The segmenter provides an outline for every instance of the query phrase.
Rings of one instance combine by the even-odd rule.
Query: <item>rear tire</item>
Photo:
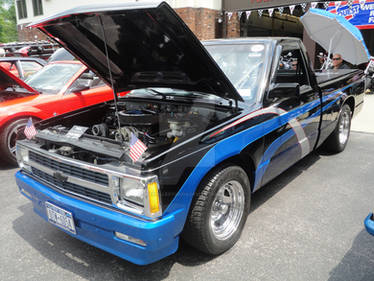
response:
[[[344,104],[340,112],[340,113],[336,127],[331,135],[329,136],[324,145],[324,148],[328,151],[333,153],[337,153],[342,152],[345,148],[348,142],[350,134],[352,113],[349,105],[345,104]]]
[[[215,255],[221,254],[231,248],[239,239],[249,212],[251,193],[249,180],[245,171],[240,166],[226,166],[217,169],[202,181],[194,197],[182,236],[187,243],[199,250],[208,254]]]
[[[25,127],[28,121],[28,119],[27,118],[24,118],[13,121],[5,126],[0,132],[0,152],[2,156],[1,159],[3,163],[5,163],[13,165],[17,165],[16,154],[15,154],[17,131],[23,127]]]

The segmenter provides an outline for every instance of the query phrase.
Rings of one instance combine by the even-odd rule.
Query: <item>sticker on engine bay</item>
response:
[[[70,129],[66,135],[66,137],[74,139],[78,139],[87,131],[88,127],[78,126],[75,125]]]

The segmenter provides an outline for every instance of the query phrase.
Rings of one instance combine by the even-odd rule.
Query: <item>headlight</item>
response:
[[[119,194],[120,198],[124,199],[141,206],[144,206],[144,185],[140,180],[128,178],[121,178],[120,181],[120,190]]]
[[[135,212],[146,216],[151,218],[155,218],[160,217],[162,213],[159,186],[158,180],[156,176],[152,177],[144,178],[122,177],[121,178],[113,176],[112,179],[112,184],[116,191],[118,199],[117,202],[117,206],[122,209]]]
[[[16,155],[18,164],[20,168],[31,172],[31,168],[29,164],[29,150],[26,148],[17,144],[16,147]]]

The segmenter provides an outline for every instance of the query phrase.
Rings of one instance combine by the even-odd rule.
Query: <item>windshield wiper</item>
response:
[[[136,98],[136,94],[140,94],[138,95],[145,94],[151,94],[154,96],[159,96],[163,99],[161,100],[166,100],[169,96],[170,100],[171,98],[182,99],[182,98],[189,99],[197,98],[199,97],[207,99],[207,96],[215,97],[217,102],[217,99],[222,99],[226,101],[229,105],[229,106],[232,110],[234,102],[237,110],[238,106],[237,100],[234,99],[216,95],[209,93],[200,92],[196,91],[188,91],[177,89],[170,88],[170,91],[166,92],[160,91],[154,88],[143,88],[145,89],[140,89],[134,90],[133,94],[134,94]],[[131,97],[126,95],[125,97]],[[220,102],[220,105],[222,105],[222,102]]]
[[[166,99],[166,96],[170,96],[170,94],[166,94],[158,91],[152,88],[146,88],[147,91],[154,93],[154,94],[162,97],[162,99]]]

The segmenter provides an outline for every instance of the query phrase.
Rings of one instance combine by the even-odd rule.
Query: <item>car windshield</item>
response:
[[[48,63],[56,61],[66,61],[75,60],[74,56],[69,53],[68,51],[63,48],[59,48],[61,49],[56,50],[51,56],[48,60]]]
[[[254,43],[249,44],[225,45],[210,45],[206,46],[208,51],[242,97],[247,102],[255,102],[257,96],[262,75],[263,77],[265,54],[266,49],[264,44]]]
[[[59,63],[57,64],[50,64],[46,66],[38,72],[28,79],[25,82],[33,88],[39,92],[45,94],[56,94],[60,92],[60,91],[72,78],[83,65],[77,64]]]

